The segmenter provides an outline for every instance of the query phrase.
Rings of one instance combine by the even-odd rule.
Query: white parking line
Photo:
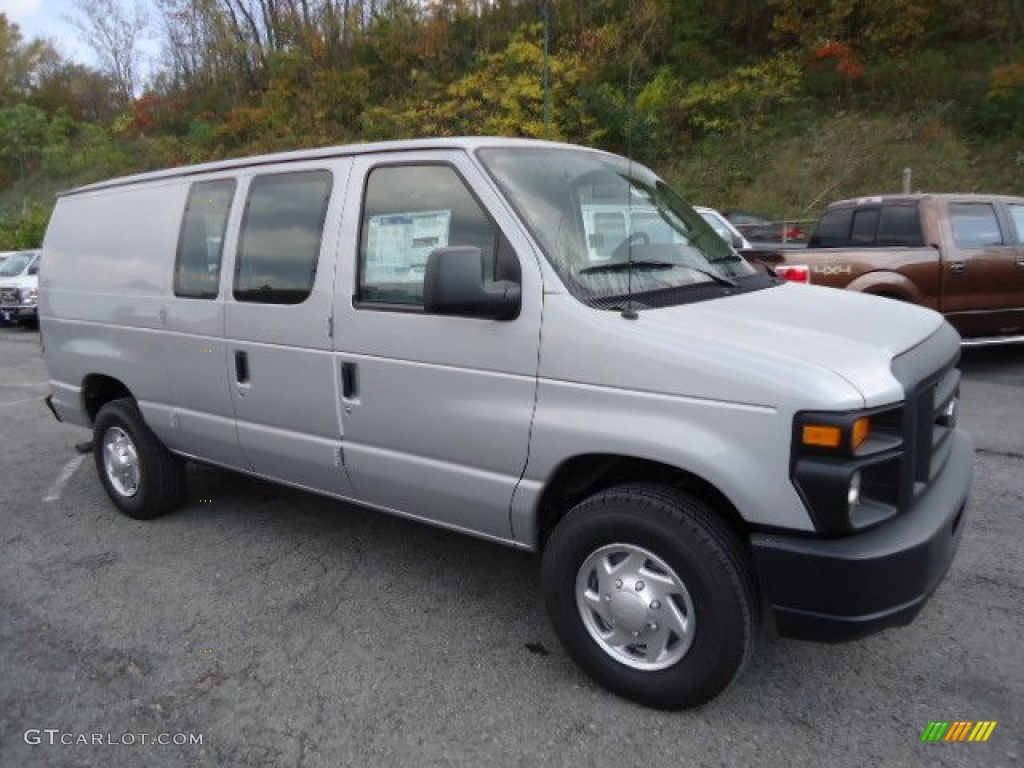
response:
[[[10,402],[0,403],[0,408],[5,408],[32,402],[36,402],[42,399],[38,397],[33,398],[23,399],[19,400]]]
[[[51,486],[43,498],[43,502],[51,502],[59,499],[65,486],[81,463],[85,460],[86,455],[77,455],[66,463],[57,479]]]

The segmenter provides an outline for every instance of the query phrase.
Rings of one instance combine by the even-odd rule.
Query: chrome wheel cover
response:
[[[102,441],[102,454],[104,470],[110,485],[121,497],[132,498],[139,492],[141,479],[141,468],[136,446],[127,433],[119,427],[114,426],[105,431]]]
[[[691,648],[696,628],[696,618],[692,600],[683,582],[666,562],[646,549],[631,544],[615,543],[600,548],[587,557],[579,569],[575,586],[576,603],[584,626],[601,650],[620,663],[642,671],[662,670],[679,662]]]

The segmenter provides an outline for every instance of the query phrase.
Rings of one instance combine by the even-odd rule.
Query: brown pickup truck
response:
[[[786,279],[863,292],[913,302],[942,312],[965,339],[965,345],[1024,341],[1024,197],[942,194],[871,196],[832,203],[822,215],[806,247],[766,252],[746,252],[748,256],[769,266]]]

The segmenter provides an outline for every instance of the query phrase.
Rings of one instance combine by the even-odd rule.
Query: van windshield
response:
[[[765,278],[737,254],[710,225],[650,170],[623,158],[587,150],[564,148],[509,147],[480,149],[477,155],[516,209],[571,292],[584,303],[611,309],[627,296],[648,298],[653,293],[670,292],[675,299],[658,305],[719,296],[725,291],[733,292],[750,278]],[[691,287],[715,290],[680,291]]]
[[[11,255],[0,267],[0,277],[12,277],[20,275],[26,268],[34,257],[34,252],[22,252]]]

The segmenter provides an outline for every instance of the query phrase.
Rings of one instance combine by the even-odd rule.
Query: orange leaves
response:
[[[810,59],[807,65],[807,70],[820,72],[827,71],[831,66],[837,72],[852,81],[858,80],[864,76],[864,68],[850,45],[834,40],[828,40],[812,51]]]
[[[157,113],[163,109],[165,99],[150,91],[148,91],[132,103],[132,119],[128,130],[134,134],[151,132],[155,129],[157,121]]]

